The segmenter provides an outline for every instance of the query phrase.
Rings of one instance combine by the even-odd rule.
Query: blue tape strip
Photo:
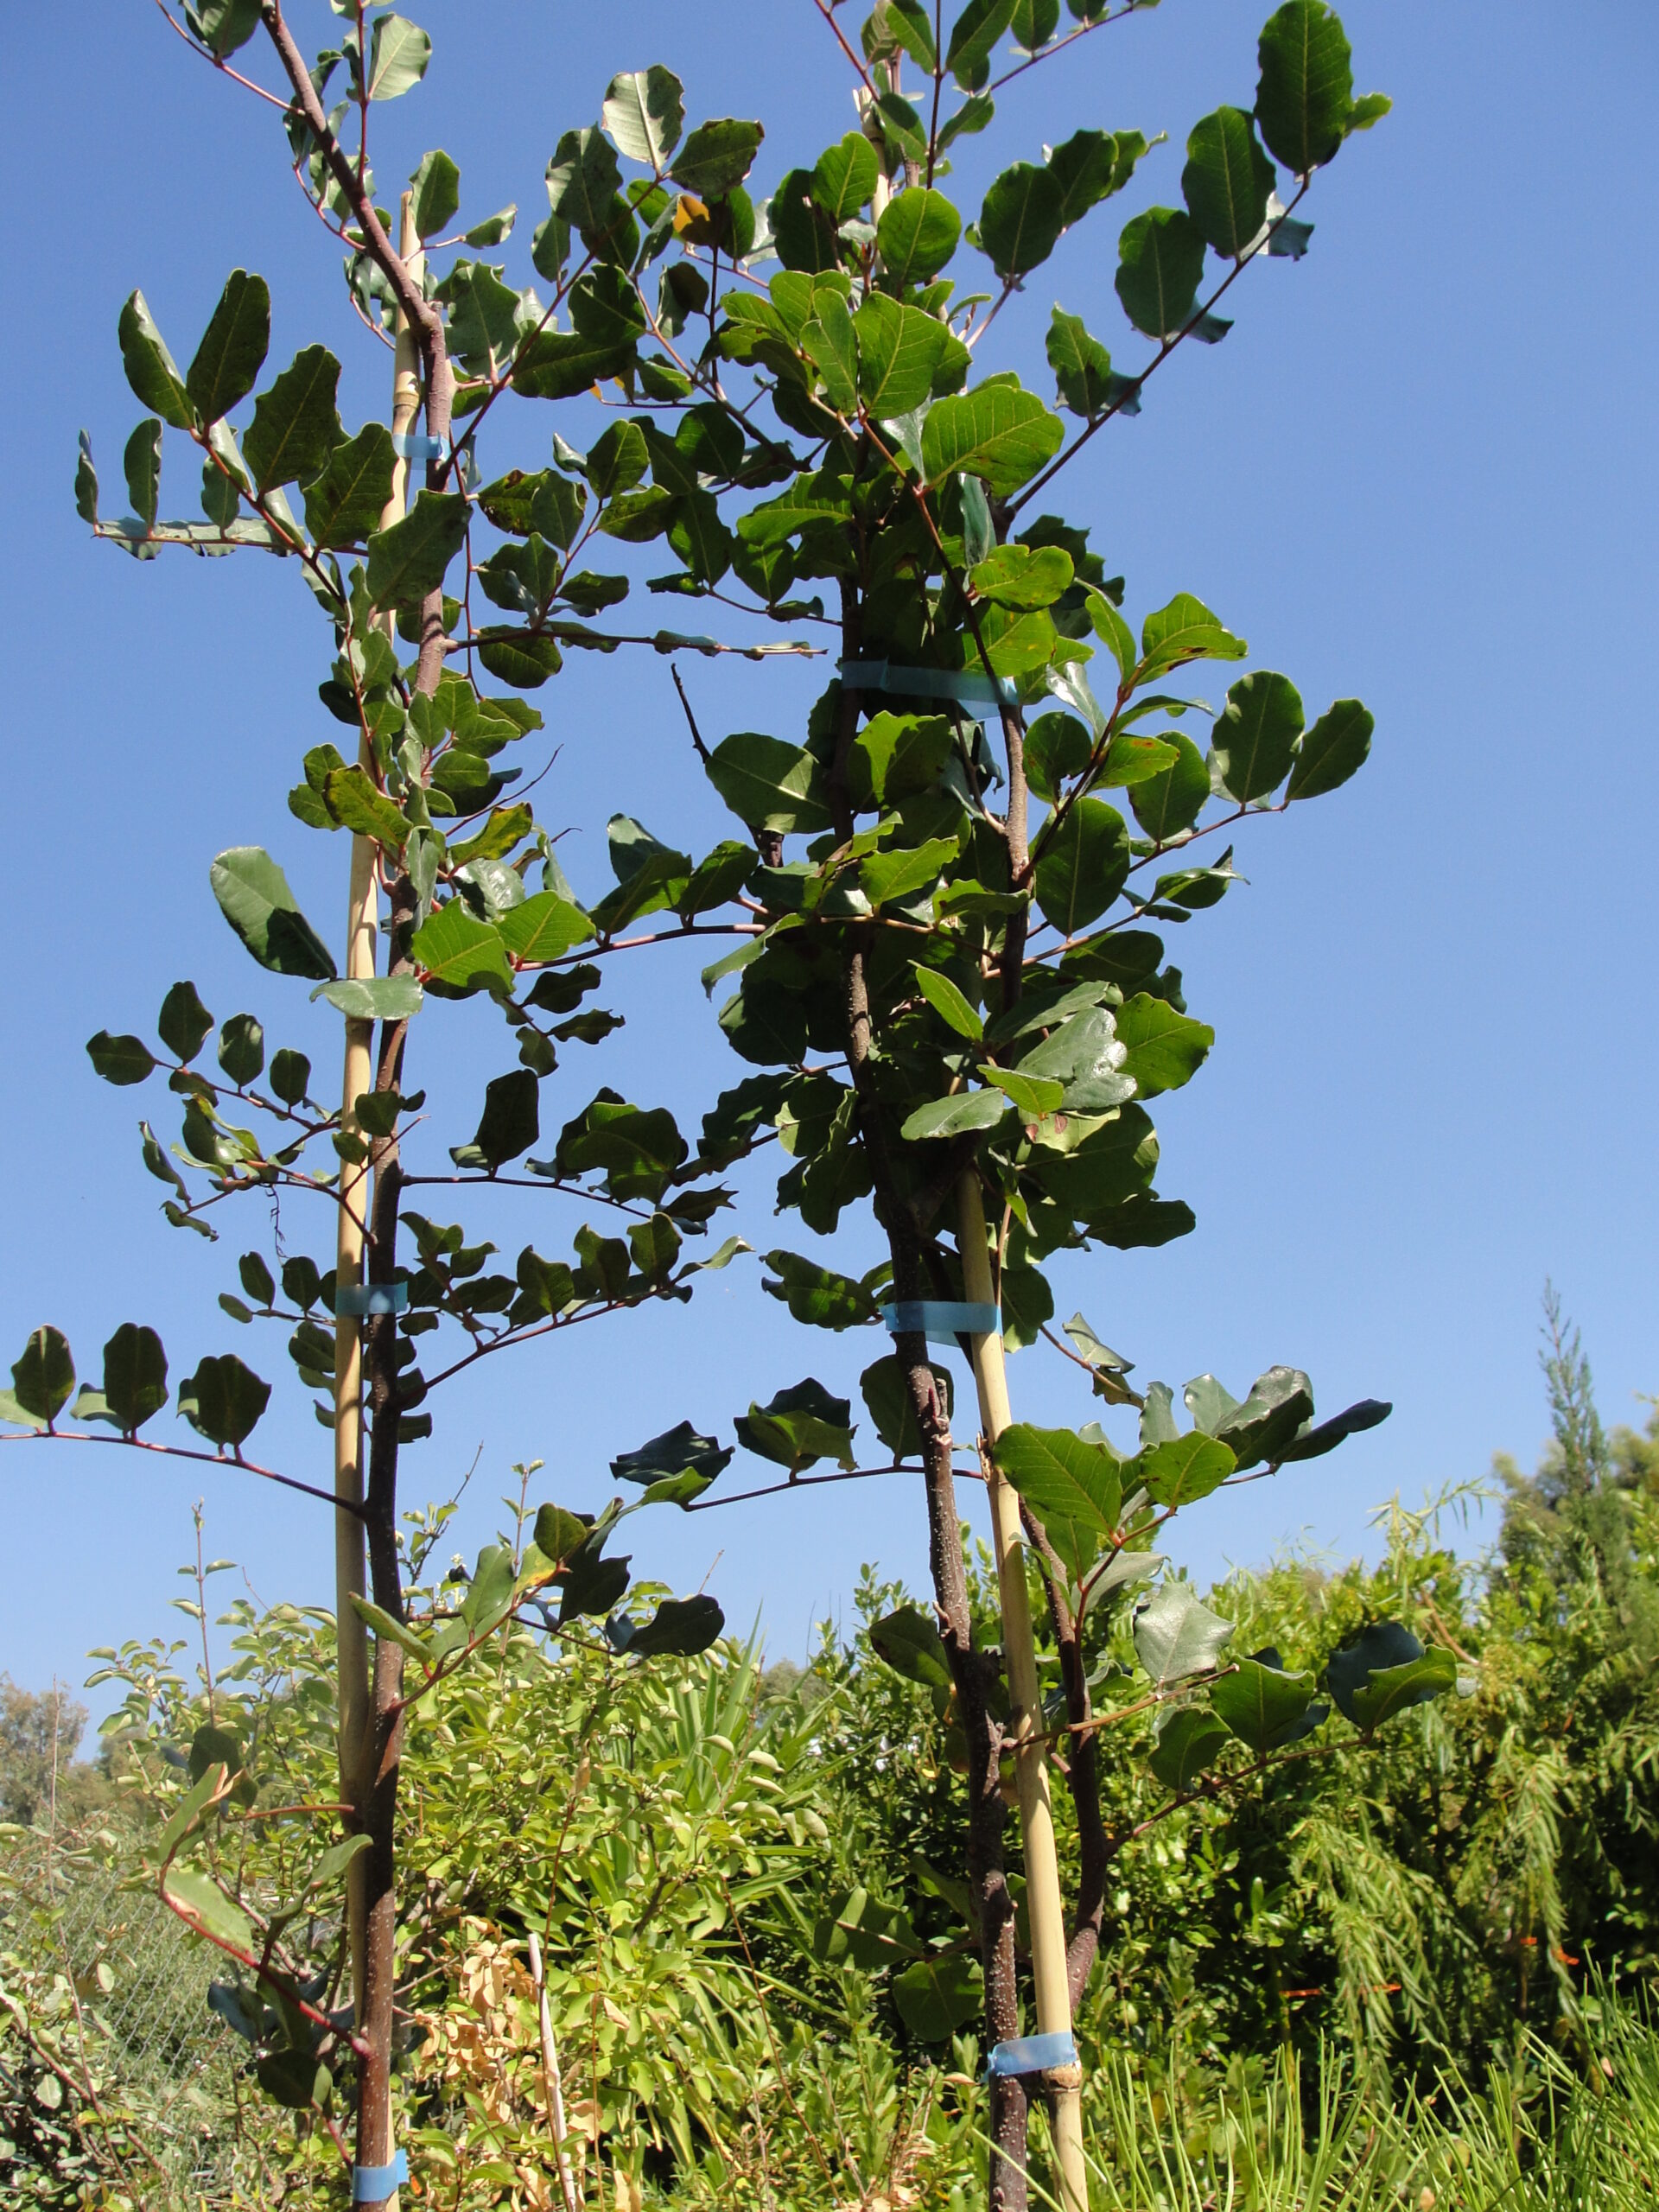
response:
[[[880,1307],[880,1317],[892,1334],[920,1331],[931,1342],[953,1345],[960,1334],[987,1335],[1000,1333],[1001,1326],[999,1307],[990,1303],[935,1301],[901,1301]]]
[[[988,2055],[987,2077],[1026,2075],[1077,2063],[1072,2032],[1066,2031],[1009,2040],[995,2045]]]
[[[842,660],[838,664],[841,678],[861,688],[907,696],[956,700],[967,705],[1018,705],[1018,688],[1011,678],[995,678],[972,671],[908,668],[879,661]]]
[[[391,435],[394,451],[398,456],[411,461],[444,461],[449,458],[451,450],[448,440],[419,433],[394,431]]]
[[[353,2200],[354,2203],[381,2202],[409,2180],[406,2153],[400,2149],[390,2164],[376,2167],[353,2166]]]
[[[390,1285],[343,1285],[337,1289],[335,1309],[337,1318],[364,1318],[403,1313],[409,1306],[409,1287],[406,1281]]]

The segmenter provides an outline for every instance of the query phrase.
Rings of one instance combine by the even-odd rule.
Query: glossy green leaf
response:
[[[1186,1706],[1170,1711],[1162,1719],[1148,1763],[1155,1777],[1166,1788],[1180,1796],[1192,1791],[1231,1741],[1228,1730],[1215,1716],[1203,1707]]]
[[[1333,704],[1304,735],[1291,771],[1286,795],[1292,801],[1315,798],[1338,787],[1357,772],[1368,759],[1375,722],[1372,715],[1357,700],[1339,700]]]
[[[923,1440],[908,1387],[906,1369],[896,1355],[890,1354],[871,1363],[860,1376],[860,1390],[877,1433],[895,1460],[920,1458],[923,1449]],[[940,1366],[929,1366],[940,1408],[948,1423],[953,1409],[953,1385],[949,1371]]]
[[[337,972],[331,954],[300,911],[282,869],[262,848],[230,848],[217,856],[209,873],[213,893],[226,918],[257,962],[275,972],[331,982]]]
[[[1244,657],[1249,645],[1229,632],[1210,609],[1192,594],[1182,593],[1147,617],[1142,627],[1142,654],[1138,679],[1143,684],[1174,668],[1198,659],[1236,659]]]
[[[1132,785],[1128,799],[1140,827],[1160,842],[1173,840],[1194,824],[1212,792],[1205,758],[1191,738],[1173,730],[1160,734],[1176,753],[1171,765]]]
[[[763,126],[758,122],[727,118],[702,124],[687,137],[674,159],[670,175],[684,190],[706,200],[719,198],[738,185],[747,174],[764,137]]]
[[[1311,1673],[1287,1672],[1259,1656],[1238,1662],[1235,1671],[1222,1676],[1210,1689],[1210,1704],[1231,1732],[1260,1757],[1307,1732],[1302,1726],[1313,1702],[1315,1680]]]
[[[1306,1425],[1299,1430],[1290,1444],[1280,1447],[1278,1456],[1281,1462],[1299,1461],[1325,1455],[1350,1436],[1380,1425],[1393,1411],[1392,1403],[1369,1399],[1358,1402],[1317,1426]]]
[[[1274,180],[1274,169],[1257,142],[1252,116],[1236,107],[1224,106],[1196,124],[1187,141],[1188,157],[1182,176],[1183,196],[1193,221],[1208,245],[1227,258],[1239,258],[1262,232]]]
[[[1155,1505],[1176,1509],[1210,1494],[1234,1471],[1236,1462],[1232,1451],[1225,1445],[1196,1431],[1156,1445],[1139,1455],[1126,1472],[1126,1481],[1143,1485]]]
[[[1067,779],[1079,773],[1090,760],[1094,743],[1086,728],[1072,715],[1053,711],[1039,716],[1027,728],[1025,743],[1025,766],[1029,786],[1040,798],[1052,803]]]
[[[854,1465],[849,1401],[836,1398],[810,1376],[797,1385],[777,1392],[765,1407],[752,1402],[747,1415],[737,1416],[734,1425],[740,1442],[758,1455],[798,1473],[827,1455],[849,1470]]]
[[[122,309],[118,329],[124,366],[130,385],[142,404],[172,427],[188,430],[196,427],[196,410],[181,374],[154,321],[142,292],[134,291]]]
[[[1035,1122],[1058,1111],[1065,1094],[1065,1086],[1058,1081],[1019,1071],[1007,1070],[988,1064],[982,1066],[980,1071],[986,1082],[1001,1091],[1011,1101],[1025,1122]]]
[[[958,838],[930,839],[918,847],[886,849],[868,855],[859,866],[859,884],[873,907],[908,899],[936,884],[944,869],[956,859],[961,848]]]
[[[965,1038],[976,1040],[984,1035],[983,1018],[954,982],[942,971],[918,964],[916,968],[917,982],[921,994],[951,1029]]]
[[[1313,1397],[1307,1376],[1300,1370],[1277,1364],[1255,1379],[1246,1399],[1216,1421],[1211,1433],[1231,1447],[1240,1470],[1264,1462],[1275,1462],[1313,1412]]]
[[[680,136],[683,124],[683,86],[678,78],[663,65],[654,65],[644,71],[621,73],[612,79],[601,111],[601,124],[623,155],[660,175]]]
[[[388,976],[341,979],[321,985],[314,995],[322,998],[349,1019],[366,1020],[401,1020],[410,1019],[421,1011],[424,998],[419,980],[410,974]]]
[[[260,27],[259,0],[194,0],[189,12],[194,26],[215,59],[223,60],[246,42]]]
[[[1010,28],[1016,42],[1028,52],[1036,52],[1047,44],[1058,25],[1059,16],[1059,0],[1016,0]]]
[[[760,733],[739,732],[721,741],[705,766],[709,779],[734,815],[750,829],[785,832],[824,830],[834,823],[821,762],[809,751]]]
[[[1204,1605],[1186,1582],[1177,1580],[1166,1583],[1137,1607],[1132,1626],[1136,1653],[1154,1687],[1160,1689],[1222,1664],[1225,1647],[1235,1633],[1235,1624],[1221,1618]]]
[[[462,1168],[481,1168],[492,1174],[505,1163],[524,1154],[539,1136],[538,1080],[532,1070],[521,1067],[487,1083],[483,1112],[472,1144],[452,1149],[452,1158]]]
[[[410,513],[388,528],[372,532],[368,543],[367,585],[370,598],[377,607],[392,609],[420,602],[441,587],[447,569],[465,541],[467,512],[467,499],[460,493],[437,493],[423,488]]]
[[[938,401],[929,412],[922,434],[923,470],[929,485],[938,486],[957,472],[982,477],[993,497],[1009,497],[1052,459],[1064,437],[1061,423],[1030,393],[1008,384],[991,384]]]
[[[141,1039],[130,1034],[113,1036],[102,1030],[87,1042],[86,1050],[99,1077],[117,1086],[130,1086],[143,1082],[157,1064]]]
[[[1242,802],[1262,798],[1275,789],[1291,770],[1304,724],[1302,701],[1294,685],[1282,675],[1257,671],[1230,687],[1227,706],[1217,721],[1212,744],[1224,788],[1230,797]]]
[[[206,1872],[176,1864],[168,1867],[162,1880],[166,1897],[181,1910],[190,1923],[244,1955],[254,1955],[260,1946],[252,1922]]]
[[[157,512],[162,437],[161,420],[152,417],[140,423],[130,435],[124,453],[124,469],[130,499],[134,513],[148,527],[154,525]]]
[[[1261,71],[1255,113],[1268,151],[1299,177],[1333,158],[1344,135],[1352,103],[1351,54],[1341,22],[1323,0],[1286,0],[1264,26],[1257,48]]]
[[[481,988],[511,986],[511,976],[504,940],[498,928],[474,917],[461,899],[454,898],[435,910],[410,939],[410,954],[423,971],[429,986],[436,988],[442,995],[462,995]]]
[[[391,498],[396,458],[389,429],[383,423],[370,423],[353,438],[333,448],[320,474],[304,486],[305,527],[318,547],[340,547],[363,543],[377,527]]]
[[[370,101],[387,101],[404,95],[423,79],[431,55],[431,41],[426,31],[394,12],[378,16],[374,21],[367,66],[365,88]]]
[[[551,890],[536,893],[499,915],[496,925],[502,941],[513,957],[529,966],[553,961],[594,935],[589,919],[580,907]]]
[[[877,1319],[876,1300],[858,1282],[802,1255],[779,1249],[763,1254],[763,1262],[779,1280],[763,1281],[762,1289],[785,1304],[796,1321],[839,1331]]]
[[[264,1065],[264,1029],[255,1016],[246,1013],[230,1017],[221,1027],[216,1051],[219,1065],[232,1084],[243,1088],[256,1081]]]
[[[204,1357],[192,1376],[179,1386],[178,1409],[194,1427],[220,1448],[238,1450],[264,1413],[270,1397],[270,1387],[232,1354]]]
[[[434,238],[447,228],[460,206],[460,172],[454,160],[441,149],[426,152],[410,180],[412,189],[411,212],[417,234],[423,242]]]
[[[904,1607],[872,1623],[868,1630],[870,1643],[879,1657],[900,1675],[928,1688],[948,1691],[952,1684],[944,1646],[936,1624],[915,1608]]]
[[[930,188],[912,185],[892,199],[877,223],[877,251],[891,281],[900,288],[928,283],[950,260],[961,236],[960,213],[943,194]]]
[[[995,547],[989,555],[973,568],[969,580],[976,594],[982,601],[1014,609],[1039,609],[1052,607],[1073,583],[1072,558],[1057,546],[1033,547],[1017,543]]]
[[[1368,1734],[1395,1712],[1435,1698],[1455,1686],[1457,1669],[1453,1655],[1439,1646],[1426,1651],[1417,1638],[1400,1623],[1386,1621],[1371,1624],[1353,1641],[1333,1655],[1325,1669],[1325,1683],[1344,1716]]]
[[[17,1362],[12,1366],[13,1389],[10,1395],[25,1415],[48,1425],[54,1421],[74,1389],[75,1370],[67,1340],[57,1328],[46,1325],[32,1332]]]
[[[229,277],[185,379],[187,393],[200,423],[216,423],[251,391],[270,345],[270,295],[264,278],[238,269]]]
[[[1144,1100],[1181,1086],[1196,1072],[1214,1041],[1213,1029],[1176,1012],[1166,1001],[1141,993],[1128,1000],[1117,1009],[1115,1019],[1117,1039],[1127,1049],[1122,1072],[1135,1078],[1138,1095]]]
[[[627,1657],[693,1656],[712,1647],[725,1628],[723,1611],[713,1597],[701,1593],[683,1600],[664,1599],[648,1621],[633,1630],[625,1647]]]
[[[1109,1446],[1088,1442],[1070,1429],[1046,1429],[1022,1423],[1007,1427],[995,1443],[995,1456],[999,1467],[1044,1527],[1051,1543],[1076,1580],[1081,1581],[1116,1529],[1122,1503],[1122,1478],[1118,1456]]]
[[[613,1091],[601,1090],[583,1111],[562,1129],[555,1156],[560,1175],[573,1176],[596,1171],[602,1173],[607,1191],[614,1198],[659,1199],[688,1152],[671,1115],[665,1109],[643,1109],[622,1099]]]
[[[856,342],[858,391],[867,413],[877,419],[907,414],[928,398],[936,373],[951,338],[946,325],[935,317],[878,292],[868,296],[852,321]]]
[[[812,172],[812,197],[836,226],[855,216],[872,199],[880,169],[874,148],[861,132],[849,132],[821,156]]]
[[[340,363],[326,346],[316,345],[303,348],[256,402],[252,419],[243,442],[244,458],[257,489],[262,493],[274,486],[296,482],[308,484],[322,472],[344,435],[335,405]]]
[[[1127,315],[1137,329],[1155,339],[1166,339],[1181,330],[1194,312],[1197,291],[1204,274],[1205,242],[1192,219],[1184,212],[1156,207],[1129,220],[1120,237],[1120,264],[1114,283]]]
[[[1049,168],[1020,162],[997,176],[986,196],[977,226],[979,242],[999,276],[1007,283],[1024,275],[1049,257],[1065,225],[1065,195],[1060,181]]]
[[[901,1126],[900,1135],[905,1141],[950,1138],[969,1131],[991,1128],[1004,1119],[1012,1103],[999,1090],[960,1092],[927,1103],[913,1110]]]
[[[1054,835],[1043,836],[1035,871],[1036,900],[1045,918],[1068,938],[1085,928],[1108,909],[1124,886],[1131,860],[1127,830],[1121,816],[1103,801],[1087,797],[1071,805]]]
[[[988,77],[991,54],[1012,21],[1016,0],[969,0],[951,25],[944,58],[945,68],[965,91],[978,92]]]
[[[688,1421],[683,1421],[636,1450],[620,1454],[609,1462],[613,1478],[649,1485],[664,1478],[690,1472],[707,1483],[715,1479],[734,1457],[734,1447],[721,1446],[715,1437],[702,1434]]]

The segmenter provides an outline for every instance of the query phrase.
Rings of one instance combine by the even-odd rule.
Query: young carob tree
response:
[[[704,1121],[702,1159],[715,1172],[775,1135],[791,1157],[778,1201],[821,1235],[868,1198],[889,1253],[860,1280],[789,1250],[768,1254],[772,1290],[802,1322],[837,1330],[885,1321],[895,1342],[859,1379],[890,1468],[857,1467],[849,1402],[809,1376],[737,1420],[740,1441],[787,1470],[785,1485],[922,1465],[937,1621],[900,1613],[876,1632],[893,1663],[935,1686],[960,1732],[977,1965],[961,1946],[930,1950],[860,1891],[830,1940],[903,1966],[893,1994],[918,2034],[939,2039],[982,2011],[994,2082],[992,2204],[1026,2201],[1027,2080],[1048,2093],[1061,2201],[1087,2202],[1071,2014],[1096,1956],[1111,1853],[1099,1806],[1097,1731],[1127,1711],[1165,1707],[1156,1761],[1177,1802],[1240,1781],[1325,1719],[1313,1679],[1226,1653],[1230,1628],[1174,1579],[1144,1594],[1170,1516],[1228,1483],[1327,1451],[1389,1410],[1369,1400],[1316,1427],[1308,1378],[1274,1366],[1239,1402],[1207,1375],[1186,1386],[1185,1432],[1166,1385],[1132,1390],[1128,1364],[1075,1319],[1069,1352],[1108,1402],[1140,1408],[1139,1447],[1012,1422],[1002,1351],[1052,1333],[1043,1261],[1062,1249],[1156,1246],[1192,1228],[1189,1209],[1154,1192],[1159,1144],[1147,1103],[1196,1071],[1213,1033],[1188,1015],[1160,931],[1218,903],[1235,880],[1228,830],[1342,785],[1367,758],[1372,717],[1345,699],[1309,723],[1294,683],[1265,669],[1239,677],[1219,713],[1168,686],[1192,663],[1243,660],[1247,645],[1186,593],[1132,626],[1086,528],[1051,511],[1062,473],[1185,340],[1222,340],[1221,303],[1260,258],[1300,258],[1312,228],[1298,213],[1320,169],[1389,103],[1355,96],[1344,32],[1323,0],[1287,0],[1262,31],[1255,108],[1222,107],[1191,130],[1179,208],[1151,207],[1122,231],[1115,289],[1152,357],[1126,372],[1079,316],[1056,307],[1045,340],[1063,415],[982,354],[1063,233],[1126,186],[1150,147],[1141,131],[1084,129],[998,175],[969,225],[942,188],[947,148],[991,124],[998,87],[1129,12],[1076,0],[1063,37],[1057,0],[974,0],[950,25],[919,0],[884,0],[855,37],[839,9],[819,5],[852,73],[861,128],[781,177],[764,207],[707,184],[676,219],[691,254],[629,307],[677,356],[731,450],[696,479],[648,417],[638,426],[652,477],[636,526],[668,531],[686,571],[664,586],[719,598],[733,577],[786,620],[804,613],[832,627],[839,663],[798,741],[745,731],[696,752],[751,842],[739,903],[762,929],[704,978],[737,978],[719,1019],[734,1051],[756,1068]],[[970,1351],[1002,1609],[1001,1648],[976,1649],[969,1613],[948,1376],[929,1362],[929,1334]],[[1361,1732],[1452,1683],[1452,1659],[1381,1623],[1331,1668],[1329,1690]],[[1020,1803],[1037,2044],[1022,2042],[1015,1907],[1002,1831],[1008,1765]],[[663,1481],[712,1479],[725,1454],[683,1427],[635,1455]],[[1064,1915],[1047,1767],[1058,1741],[1078,1829],[1079,1891]],[[760,501],[736,462],[748,436],[786,484]],[[648,129],[624,149],[660,178],[670,155]],[[1033,1569],[1049,1652],[1039,1662],[1030,1613]]]

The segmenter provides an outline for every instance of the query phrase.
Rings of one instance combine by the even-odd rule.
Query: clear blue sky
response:
[[[1584,1328],[1608,1419],[1640,1417],[1632,1394],[1656,1387],[1651,653],[1656,594],[1652,112],[1659,21],[1648,0],[1465,0],[1455,8],[1348,0],[1359,86],[1389,90],[1395,112],[1318,181],[1309,257],[1250,271],[1225,344],[1179,357],[1075,473],[1066,503],[1128,580],[1132,613],[1194,589],[1315,705],[1357,693],[1378,720],[1373,764],[1338,796],[1258,827],[1239,858],[1252,883],[1181,933],[1189,1004],[1219,1035],[1199,1079],[1160,1107],[1164,1191],[1196,1206],[1198,1233],[1166,1250],[1060,1266],[1056,1292],[1154,1377],[1214,1370],[1236,1390],[1276,1359],[1307,1367],[1326,1412],[1364,1394],[1396,1402],[1382,1430],[1196,1515],[1181,1552],[1205,1575],[1302,1540],[1347,1554],[1379,1499],[1481,1472],[1496,1447],[1530,1459],[1546,1427],[1534,1355],[1547,1274]],[[270,843],[317,919],[334,924],[345,852],[285,814],[300,751],[332,730],[315,696],[327,639],[294,574],[260,559],[135,564],[87,539],[70,499],[76,430],[90,428],[113,506],[135,405],[120,374],[115,317],[137,283],[186,359],[232,265],[264,271],[276,302],[272,365],[319,338],[345,359],[347,422],[385,413],[386,365],[346,308],[334,250],[298,198],[269,114],[191,58],[150,7],[129,0],[69,31],[57,11],[20,11],[7,36],[16,98],[5,141],[6,501],[10,944],[0,1109],[6,1166],[0,1366],[45,1318],[67,1330],[88,1370],[121,1319],[160,1326],[178,1377],[206,1351],[236,1349],[283,1382],[289,1409],[259,1431],[268,1459],[322,1480],[328,1454],[274,1332],[254,1344],[213,1304],[258,1224],[213,1249],[162,1224],[133,1125],[165,1097],[100,1085],[81,1047],[97,1027],[145,1029],[175,976],[333,1065],[336,1019],[248,962],[216,917],[207,865],[229,842]],[[459,160],[469,219],[516,199],[527,218],[505,253],[522,283],[546,159],[561,129],[592,119],[612,71],[664,60],[686,79],[690,113],[764,117],[761,185],[851,125],[847,75],[807,1],[588,10],[428,2],[436,53],[425,87],[385,113],[377,166],[387,190],[435,143]],[[480,1452],[459,1541],[486,1537],[512,1459],[545,1457],[540,1493],[591,1508],[607,1494],[607,1459],[685,1415],[729,1437],[732,1414],[809,1370],[848,1389],[871,1342],[796,1330],[747,1262],[678,1306],[493,1362],[405,1465],[408,1496],[442,1495]],[[82,1679],[87,1646],[163,1630],[200,1491],[213,1551],[245,1561],[262,1598],[328,1599],[327,1515],[238,1476],[67,1446],[0,1449],[10,1551],[0,1665],[26,1682]],[[698,1516],[634,1522],[637,1569],[716,1589],[740,1625],[762,1608],[772,1652],[803,1655],[812,1619],[846,1610],[861,1560],[923,1573],[921,1498],[901,1479]],[[1090,124],[1170,132],[1121,210],[1179,198],[1179,139],[1216,103],[1251,99],[1262,0],[1167,0],[1005,95],[999,162]],[[603,819],[617,805],[714,840],[727,826],[689,758],[663,661],[576,659],[541,698],[561,753],[540,797],[580,886],[601,887]],[[553,1128],[602,1080],[696,1116],[738,1072],[684,968],[630,978],[625,1033],[543,1090]],[[1111,296],[1116,208],[1072,233],[993,337],[1046,390],[1037,344],[1056,295],[1132,364],[1142,357]],[[792,728],[817,677],[693,661],[685,672],[705,731]],[[487,1018],[443,1011],[416,1041],[420,1080],[459,1122],[512,1055]],[[1080,1421],[1090,1410],[1054,1354],[1034,1351],[1012,1370],[1020,1411]],[[550,415],[521,408],[486,460],[541,465]],[[582,1217],[561,1200],[494,1230],[560,1250]],[[776,1234],[759,1179],[736,1224],[763,1250]],[[970,141],[951,190],[971,212],[987,181]],[[308,51],[330,28],[320,0],[292,0]],[[173,503],[194,512],[194,476],[173,454]]]

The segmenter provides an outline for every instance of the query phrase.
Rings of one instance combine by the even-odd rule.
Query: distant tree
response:
[[[16,1684],[9,1674],[0,1674],[0,1820],[24,1826],[35,1825],[47,1815],[52,1801],[54,1769],[60,1778],[72,1761],[88,1720],[87,1710],[55,1681],[48,1691],[32,1692]]]

